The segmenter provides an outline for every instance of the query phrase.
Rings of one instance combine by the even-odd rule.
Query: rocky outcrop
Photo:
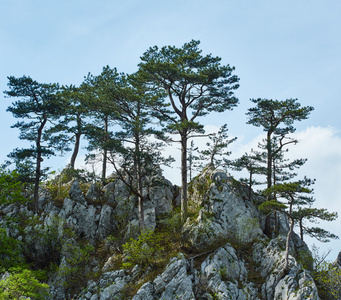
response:
[[[10,216],[22,212],[34,220],[22,231],[13,231],[11,235],[23,241],[26,253],[31,253],[31,260],[36,262],[38,267],[48,264],[51,259],[60,267],[49,279],[51,300],[68,299],[89,300],[130,299],[136,300],[211,299],[266,299],[296,300],[303,299],[319,299],[316,286],[309,272],[303,268],[295,258],[302,250],[310,254],[307,247],[295,234],[290,245],[289,272],[284,272],[284,248],[288,225],[284,215],[278,214],[279,236],[273,239],[268,238],[263,232],[264,219],[253,200],[248,199],[248,191],[229,175],[221,171],[208,169],[191,183],[189,189],[190,198],[189,203],[190,216],[183,227],[183,253],[174,254],[157,272],[150,267],[136,265],[132,270],[121,268],[124,258],[121,245],[131,237],[138,237],[138,213],[136,199],[120,179],[116,179],[100,189],[95,185],[90,186],[87,193],[83,193],[79,183],[74,181],[66,198],[55,204],[45,190],[40,200],[40,214],[34,217],[31,211],[22,206],[9,206],[3,209]],[[162,177],[150,179],[156,184],[144,189],[145,201],[144,205],[146,227],[152,230],[167,226],[165,221],[173,211],[177,192],[170,182]],[[114,234],[121,239],[118,243],[109,241],[108,236]],[[82,264],[77,266],[79,273],[75,274],[74,262],[77,258]],[[73,280],[78,285],[76,290],[72,284]],[[87,246],[94,250],[86,252]],[[94,274],[91,280],[86,275]]]
[[[253,246],[253,261],[258,267],[260,274],[265,281],[261,288],[262,299],[270,300],[275,299],[319,299],[316,286],[310,274],[297,262],[293,256],[289,257],[290,272],[286,275],[283,270],[284,266],[284,257],[283,244],[285,241],[285,236],[280,236],[276,239],[271,240],[264,248],[264,244],[258,243]]]
[[[194,286],[193,281],[194,277],[191,273],[191,265],[189,261],[185,259],[184,255],[180,253],[177,257],[172,258],[163,273],[155,278],[152,282],[148,282],[143,285],[132,299],[137,300],[172,299],[192,300],[196,299],[193,290]]]
[[[104,273],[97,282],[93,281],[89,282],[86,289],[75,299],[80,300],[106,300],[119,299],[123,299],[122,292],[127,284],[128,284],[131,278],[130,276],[126,274],[123,270],[113,271]]]
[[[201,264],[200,271],[197,284],[198,284],[198,288],[204,286],[203,293],[204,291],[203,297],[209,299],[210,296],[214,295],[221,299],[259,299],[257,296],[258,290],[255,284],[248,281],[248,270],[245,261],[237,256],[236,250],[228,243],[224,246],[217,249],[213,254],[208,256],[205,261]]]
[[[204,249],[208,246],[226,240],[229,236],[236,239],[242,243],[249,243],[260,237],[264,236],[260,223],[260,214],[255,205],[244,196],[245,192],[242,187],[227,174],[221,171],[213,171],[208,169],[197,178],[191,185],[192,194],[190,200],[198,210],[198,217],[194,220],[188,220],[184,227],[184,233],[194,246],[199,249]]]

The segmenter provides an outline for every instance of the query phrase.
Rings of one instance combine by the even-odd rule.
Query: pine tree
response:
[[[221,58],[210,55],[203,56],[199,47],[200,41],[192,41],[184,44],[180,49],[173,46],[165,46],[160,49],[156,46],[149,48],[142,56],[139,71],[144,78],[152,92],[163,93],[167,96],[170,111],[163,108],[158,112],[168,121],[168,128],[169,132],[180,135],[181,153],[181,205],[182,221],[186,221],[187,215],[187,174],[188,176],[187,163],[188,139],[196,135],[204,133],[203,126],[196,120],[212,112],[223,112],[231,109],[237,105],[238,100],[234,95],[234,90],[238,88],[238,77],[232,74],[234,68],[228,65],[224,66],[220,65]]]
[[[227,151],[228,146],[238,138],[229,139],[227,132],[228,131],[227,124],[223,124],[218,131],[219,132],[209,135],[209,141],[206,143],[207,149],[199,151],[200,155],[200,161],[209,161],[209,166],[214,169],[220,166],[224,166],[226,168],[230,163],[227,157],[232,153],[229,151]]]
[[[47,144],[43,144],[49,142],[49,137],[45,133],[48,122],[56,118],[59,114],[61,107],[55,96],[59,88],[58,84],[42,84],[35,81],[30,78],[25,76],[18,78],[11,76],[8,79],[9,90],[4,92],[9,97],[21,98],[8,107],[7,111],[11,112],[15,118],[24,119],[11,126],[20,130],[19,138],[34,144],[29,148],[20,149],[16,148],[9,156],[17,161],[25,161],[35,160],[34,195],[34,208],[36,213],[38,209],[38,195],[40,179],[43,174],[41,166],[44,157],[48,157],[54,154],[53,147],[61,149],[58,141],[55,145]]]
[[[270,188],[274,183],[274,163],[277,155],[279,157],[284,150],[286,146],[293,143],[296,144],[297,140],[290,138],[288,135],[295,132],[296,129],[293,126],[293,122],[307,119],[310,113],[314,108],[310,106],[301,107],[300,103],[297,102],[297,99],[288,99],[283,101],[264,99],[257,98],[259,99],[251,99],[252,102],[256,104],[256,107],[250,108],[247,113],[249,119],[247,123],[259,127],[263,127],[263,129],[266,133],[265,145],[264,146],[267,156],[267,168],[266,166],[267,174],[266,173],[267,181],[267,188]]]
[[[317,228],[309,229],[308,227],[304,228],[302,220],[306,218],[312,221],[318,218],[323,220],[332,221],[337,217],[337,213],[330,213],[323,209],[310,208],[315,200],[312,196],[313,190],[310,186],[316,181],[306,178],[302,180],[292,182],[277,184],[265,190],[265,194],[276,195],[276,199],[271,199],[261,204],[258,208],[267,213],[274,211],[279,211],[284,213],[289,219],[290,226],[286,241],[285,263],[284,270],[286,273],[288,269],[289,244],[292,236],[295,224],[299,222],[300,230],[300,234],[302,241],[304,231],[308,234],[317,238],[322,241],[327,241],[327,238],[338,238],[334,235],[321,228]]]
[[[265,169],[262,165],[264,162],[264,156],[262,153],[255,151],[252,148],[250,154],[246,153],[244,155],[230,163],[230,167],[235,170],[240,171],[246,169],[249,174],[248,178],[241,178],[241,182],[247,183],[248,189],[248,196],[250,201],[252,201],[252,191],[254,186],[262,184],[264,183],[257,181],[254,177],[254,175],[264,174]]]

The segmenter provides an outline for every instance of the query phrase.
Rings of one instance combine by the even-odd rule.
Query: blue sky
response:
[[[129,73],[136,71],[140,56],[151,46],[175,45],[179,47],[193,39],[200,40],[203,52],[222,57],[222,63],[235,66],[235,72],[240,78],[240,87],[236,94],[240,100],[240,105],[231,112],[210,115],[201,121],[212,129],[227,123],[231,136],[237,136],[238,140],[232,148],[236,156],[255,146],[261,137],[261,130],[246,124],[245,112],[251,105],[250,98],[268,98],[275,99],[298,98],[301,104],[316,107],[309,119],[296,124],[300,144],[290,152],[295,156],[308,157],[308,163],[301,170],[310,177],[317,178],[316,191],[317,205],[341,212],[340,208],[341,190],[340,186],[341,158],[340,114],[341,108],[341,17],[341,2],[328,0],[282,1],[183,0],[165,1],[148,0],[142,1],[76,0],[72,1],[12,0],[0,2],[0,90],[7,90],[7,76],[18,76],[27,75],[40,82],[58,82],[62,84],[80,84],[87,73],[99,74],[103,66],[117,67],[119,71]],[[8,153],[23,143],[18,138],[18,131],[9,128],[17,121],[6,110],[12,100],[2,97],[0,104],[0,162],[4,161]],[[68,156],[45,162],[55,168],[61,168],[68,162]],[[341,236],[341,220],[327,225],[326,228]],[[333,249],[333,259],[341,248],[341,241],[333,241],[324,247]],[[177,183],[177,166],[166,174]]]

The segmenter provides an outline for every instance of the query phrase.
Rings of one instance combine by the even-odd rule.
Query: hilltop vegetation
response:
[[[211,112],[223,113],[239,104],[234,92],[239,86],[233,67],[221,65],[221,58],[202,54],[198,41],[192,41],[178,48],[172,46],[152,47],[143,54],[136,73],[128,75],[106,66],[99,75],[88,74],[80,86],[39,83],[29,77],[9,77],[7,97],[17,99],[7,108],[19,121],[12,126],[20,130],[19,138],[30,143],[31,147],[14,149],[0,171],[0,251],[1,263],[0,300],[27,297],[34,299],[171,299],[177,297],[184,299],[288,299],[295,294],[313,299],[339,297],[340,266],[314,259],[304,242],[304,234],[325,242],[339,237],[319,227],[311,227],[309,221],[335,220],[337,213],[314,207],[313,188],[314,180],[305,177],[297,180],[295,171],[307,161],[302,157],[289,162],[286,152],[299,141],[291,137],[295,130],[294,123],[308,118],[314,108],[301,105],[297,99],[276,100],[268,99],[250,99],[254,106],[247,110],[248,124],[261,128],[266,134],[257,151],[252,149],[239,159],[231,160],[228,146],[237,139],[229,137],[227,124],[222,125],[219,131],[210,135],[205,149],[198,149],[192,139],[206,135],[200,119]],[[181,142],[181,187],[174,186],[162,176],[162,167],[172,162],[172,157],[163,157],[162,150],[166,143]],[[88,150],[87,161],[101,164],[101,175],[74,169],[81,143],[86,140]],[[72,150],[71,163],[58,174],[49,174],[44,158]],[[248,178],[237,180],[226,172],[247,169]],[[108,163],[116,171],[107,176]],[[263,190],[255,191],[255,185],[266,186]],[[294,231],[296,225],[299,237]]]

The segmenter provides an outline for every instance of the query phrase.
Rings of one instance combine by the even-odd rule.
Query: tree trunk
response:
[[[139,194],[138,197],[139,216],[139,221],[140,231],[142,231],[145,227],[144,213],[143,200],[142,194],[143,190],[142,187],[141,168],[140,164],[138,164],[138,170],[139,168],[137,182],[138,186],[137,186]]]
[[[74,169],[75,167],[75,162],[79,151],[80,141],[81,134],[79,131],[75,136],[75,142],[74,149],[72,154],[70,163],[70,167]]]
[[[303,221],[301,218],[299,221],[300,232],[300,236],[302,243],[303,241]]]
[[[287,274],[289,270],[289,249],[291,237],[293,230],[294,225],[294,221],[290,216],[290,228],[287,236],[286,245],[285,258],[284,269],[284,273]]]
[[[42,159],[41,154],[41,150],[38,150],[37,148],[37,154],[36,167],[35,176],[34,195],[34,212],[37,213],[38,211],[38,205],[39,191],[39,187],[41,172],[41,163]]]
[[[181,135],[181,184],[182,182],[181,191],[181,220],[183,224],[186,220],[187,216],[187,132],[182,132]]]
[[[289,207],[289,211],[288,215],[290,219],[290,228],[287,236],[286,245],[285,259],[284,270],[284,274],[287,274],[289,270],[289,249],[291,237],[293,231],[294,225],[294,220],[291,215],[292,215],[292,207],[294,199],[291,199],[290,205]]]
[[[105,183],[106,176],[106,172],[107,158],[107,151],[105,148],[103,151],[102,171],[102,174],[101,179],[102,177],[102,182]]]
[[[42,132],[45,125],[47,121],[46,115],[44,113],[43,118],[41,124],[38,129],[36,143],[37,158],[36,161],[35,181],[34,192],[34,212],[37,213],[38,211],[38,204],[39,190],[39,186],[41,174],[41,169],[42,153],[41,144]]]
[[[267,152],[267,188],[270,188],[272,185],[272,161],[271,136],[271,132],[270,129],[267,133],[267,146],[266,144]],[[272,214],[270,214],[266,216],[265,221],[265,229],[264,233],[269,237],[271,238],[273,233],[273,229],[271,226],[271,220]],[[273,195],[268,195],[267,197],[267,201],[271,199]]]
[[[272,156],[271,137],[271,133],[272,132],[268,131],[267,136],[267,188],[270,188],[272,185]]]
[[[107,151],[106,147],[104,147],[103,152],[102,173],[102,181],[103,185],[105,183],[106,175],[107,157]],[[108,122],[109,124],[108,117],[107,115],[104,120],[104,124],[105,134],[105,140],[107,139],[108,127],[109,127]]]
[[[136,133],[135,136],[135,155],[136,175],[137,183],[138,199],[139,219],[139,223],[141,233],[145,226],[144,214],[143,199],[143,195],[142,174],[141,158],[140,147],[140,137],[138,133]]]
[[[250,169],[249,182],[249,201],[252,201],[252,178],[253,174],[252,169]]]

